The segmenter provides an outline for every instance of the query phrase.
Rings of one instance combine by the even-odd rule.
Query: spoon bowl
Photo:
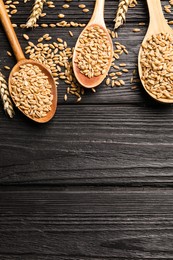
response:
[[[113,56],[113,47],[112,40],[107,30],[104,20],[104,4],[105,0],[96,0],[94,11],[92,16],[89,22],[85,28],[81,33],[76,43],[74,50],[72,64],[73,62],[73,70],[76,78],[81,85],[87,88],[92,88],[98,86],[104,79],[106,77],[111,65]],[[107,67],[108,68],[104,69],[104,73],[98,76],[95,76],[90,78],[81,73],[79,68],[78,67],[77,63],[75,63],[75,62],[77,55],[77,50],[79,46],[80,37],[90,28],[95,27],[95,26],[99,26],[104,32],[106,35],[108,42],[111,54],[108,62]]]
[[[49,121],[54,115],[56,111],[57,103],[57,91],[56,84],[50,72],[45,66],[40,63],[33,60],[26,59],[24,55],[16,35],[11,23],[10,19],[7,13],[6,9],[4,5],[3,0],[0,0],[0,19],[5,31],[10,43],[14,53],[17,60],[16,64],[13,68],[10,74],[8,83],[9,87],[9,91],[14,103],[16,104],[16,103],[11,94],[12,94],[12,87],[11,80],[12,78],[14,73],[19,71],[21,65],[28,65],[26,64],[36,65],[47,78],[51,87],[51,94],[53,95],[52,106],[51,104],[51,109],[46,115],[46,116],[38,118],[34,117],[32,117],[27,114],[19,107],[18,108],[23,114],[32,120],[39,123],[45,123]]]
[[[52,86],[51,91],[52,96],[53,94],[52,106],[51,104],[51,109],[46,115],[46,116],[38,118],[34,117],[32,117],[27,114],[27,117],[36,122],[41,123],[45,123],[49,121],[54,115],[56,111],[57,105],[57,90],[55,82],[51,74],[46,67],[38,62],[35,61],[30,59],[26,59],[18,61],[11,71],[9,77],[8,81],[9,91],[11,95],[11,97],[14,103],[15,103],[15,100],[13,99],[12,90],[12,85],[11,81],[14,74],[15,73],[19,71],[21,65],[26,65],[30,64],[34,66],[34,65],[38,67],[45,76],[47,76],[49,83]],[[22,109],[21,110],[19,105],[18,109],[23,113],[26,115]]]
[[[142,45],[146,43],[147,41],[152,35],[156,35],[162,33],[167,34],[165,33],[173,35],[173,31],[171,27],[167,24],[167,22],[164,17],[160,0],[147,0],[148,7],[149,9],[150,21],[148,29],[146,34],[144,38],[141,46],[139,51],[138,58],[138,66],[139,76],[143,86],[146,92],[154,99],[160,102],[165,103],[173,103],[173,99],[169,99],[163,98],[157,99],[155,95],[150,92],[146,87],[143,81],[142,80],[142,76],[141,59],[142,49]]]

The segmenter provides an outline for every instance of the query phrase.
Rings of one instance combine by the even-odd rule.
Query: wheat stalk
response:
[[[0,71],[0,93],[1,99],[3,103],[4,111],[8,114],[10,118],[13,118],[14,114],[15,114],[14,111],[12,102],[10,98],[10,95],[7,83],[2,73]]]
[[[32,27],[36,24],[37,20],[40,16],[42,14],[43,6],[46,0],[35,0],[35,3],[34,3],[32,11],[28,21],[27,20],[26,26],[27,28]]]
[[[115,19],[114,18],[115,26],[114,28],[117,29],[119,27],[125,22],[126,18],[126,14],[128,10],[128,8],[131,2],[131,0],[120,0],[118,7],[117,13]]]

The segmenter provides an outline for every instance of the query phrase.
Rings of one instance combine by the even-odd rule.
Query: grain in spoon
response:
[[[107,30],[104,20],[104,6],[105,0],[96,0],[95,4],[95,8],[92,16],[89,22],[85,28],[80,35],[76,43],[73,56],[73,68],[75,76],[81,85],[87,88],[92,88],[97,86],[103,81],[107,74],[110,68],[112,62],[113,52],[113,46],[111,38]]]
[[[17,61],[17,63],[13,68],[10,74],[8,83],[9,87],[9,91],[15,105],[17,105],[18,109],[29,118],[34,121],[40,123],[44,123],[49,121],[54,115],[56,110],[57,104],[57,91],[55,82],[51,74],[47,68],[43,65],[35,61],[26,59],[24,55],[10,20],[4,5],[3,0],[0,0],[0,19],[10,43]],[[43,93],[39,92],[39,88],[41,80],[42,79],[38,78],[38,82],[33,82],[36,86],[37,90],[32,92],[29,97],[33,103],[36,102],[36,104],[33,104],[29,105],[34,111],[34,105],[38,111],[38,116],[32,116],[32,114],[28,113],[28,105],[28,101],[26,104],[26,100],[21,100],[17,101],[13,94],[14,92],[13,86],[15,81],[19,74],[23,73],[22,68],[27,70],[30,68],[31,73],[35,68],[40,76],[45,80],[43,82],[47,84],[46,86],[43,86],[43,92],[49,91],[47,95]],[[25,84],[27,89],[28,80],[29,76],[25,79],[23,76],[21,84]],[[24,93],[28,93],[22,89],[23,93],[20,94],[24,94],[28,100],[28,95]],[[50,86],[50,91],[45,89],[47,85],[49,88]],[[35,99],[36,100],[32,100],[32,93]],[[20,91],[18,87],[15,91]],[[46,105],[46,102],[50,104],[50,106]],[[30,78],[35,77],[31,75]],[[43,108],[46,110],[42,112]],[[30,91],[29,86],[28,91]],[[36,94],[39,93],[39,95]],[[37,98],[37,102],[36,101]]]
[[[147,0],[148,7],[149,9],[150,21],[148,29],[139,51],[138,59],[138,63],[139,75],[144,88],[149,95],[156,100],[165,103],[173,103],[173,31],[166,21],[163,14],[160,0]]]

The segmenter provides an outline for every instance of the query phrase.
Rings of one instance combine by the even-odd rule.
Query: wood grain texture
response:
[[[172,190],[142,191],[106,191],[98,189],[94,190],[87,190],[80,192],[74,190],[59,191],[55,189],[39,191],[35,191],[20,189],[16,191],[14,189],[11,191],[4,191],[0,193],[0,235],[0,252],[1,259],[43,259],[81,259],[124,259],[172,259],[173,253],[172,245],[173,241],[172,229],[173,217],[173,194]]]
[[[126,106],[113,105],[105,106],[100,105],[94,106],[71,105],[67,106],[59,106],[58,111],[54,119],[50,124],[41,126],[30,123],[21,116],[11,121],[5,119],[0,129],[0,135],[4,137],[0,141],[1,152],[0,165],[0,182],[4,184],[11,183],[38,183],[67,184],[106,183],[114,185],[172,185],[173,172],[172,147],[173,146],[172,133],[173,124],[172,117],[172,106],[165,108],[126,105]]]
[[[20,112],[16,111],[16,115],[13,120],[7,119],[0,105],[0,260],[96,260],[173,259],[173,237],[172,233],[173,221],[173,191],[171,190],[173,181],[173,128],[172,105],[165,106],[152,101],[144,91],[139,83],[135,83],[138,87],[136,91],[131,89],[130,79],[133,71],[136,67],[138,50],[147,29],[148,21],[148,13],[145,1],[139,1],[138,7],[129,10],[126,24],[118,30],[119,37],[118,41],[126,45],[130,55],[123,55],[119,62],[126,62],[129,72],[125,77],[126,86],[113,89],[102,83],[95,94],[87,90],[80,104],[71,96],[66,104],[63,99],[67,87],[62,80],[58,88],[59,96],[59,105],[54,119],[46,125],[37,125],[25,118]],[[94,0],[82,1],[73,0],[70,4],[71,8],[67,10],[62,9],[63,1],[54,1],[56,8],[51,10],[45,7],[46,17],[39,20],[39,24],[58,22],[57,13],[65,13],[65,20],[87,23],[89,19],[94,6]],[[28,43],[23,39],[22,33],[26,33],[30,36],[30,40],[36,43],[37,39],[46,32],[50,33],[53,38],[61,37],[67,40],[68,46],[73,47],[82,28],[69,28],[75,34],[71,39],[67,28],[44,29],[40,27],[33,30],[27,30],[19,28],[15,29],[23,50]],[[15,59],[7,56],[6,51],[11,50],[1,26],[0,29],[0,66],[7,77],[9,72],[2,69],[5,64],[11,67],[15,64]],[[18,24],[25,23],[29,14],[34,0],[25,4],[21,0],[17,14],[12,17],[12,22]],[[109,29],[113,29],[114,25],[113,21],[118,3],[114,0],[107,0],[105,4],[105,20]],[[85,3],[91,11],[84,15],[78,7],[78,3]],[[133,28],[139,27],[138,23],[144,21],[146,24],[139,33],[132,33]],[[165,14],[168,20],[172,20],[172,14]],[[168,4],[168,1],[162,1],[162,5]]]

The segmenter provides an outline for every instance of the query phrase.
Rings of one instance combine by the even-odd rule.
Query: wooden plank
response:
[[[67,86],[61,81],[59,88],[59,105],[55,118],[47,125],[37,125],[24,118],[18,111],[14,120],[8,120],[2,111],[2,105],[0,113],[0,249],[0,260],[94,260],[167,259],[173,259],[173,237],[172,233],[173,213],[173,191],[168,189],[172,184],[173,179],[172,140],[172,106],[164,106],[153,103],[141,88],[136,91],[131,90],[130,79],[133,71],[136,67],[138,50],[147,29],[148,19],[148,13],[145,1],[139,1],[138,6],[128,12],[126,25],[118,30],[120,43],[127,45],[129,56],[124,55],[119,62],[126,62],[130,72],[125,76],[126,86],[114,89],[106,87],[104,82],[98,89],[96,95],[87,90],[80,104],[76,104],[71,96],[65,105],[63,98]],[[48,16],[39,20],[39,24],[58,22],[57,14],[61,12],[66,13],[65,20],[87,23],[93,9],[94,0],[83,1],[91,11],[84,15],[78,7],[79,1],[74,0],[69,10],[62,10],[62,1],[54,1],[56,5],[55,9],[44,8]],[[59,36],[67,40],[68,44],[73,47],[82,28],[70,28],[74,33],[74,38],[70,38],[68,28],[44,29],[40,27],[33,30],[26,30],[18,27],[16,31],[23,48],[27,45],[22,36],[25,31],[29,34],[31,41],[36,42],[37,38],[46,32],[54,35],[54,39]],[[1,27],[0,29],[0,68],[8,64],[11,68],[15,63],[15,59],[7,57],[6,52],[10,47]],[[21,1],[17,12],[12,19],[15,24],[25,23],[29,14],[34,0],[25,4]],[[105,20],[109,29],[113,29],[113,21],[117,7],[118,1],[110,0],[105,2]],[[142,27],[140,33],[135,34],[131,31],[142,21],[146,22],[146,26]],[[166,14],[165,17],[171,20],[173,14]],[[163,6],[169,1],[162,1]]]
[[[0,183],[3,184],[15,183],[22,184],[26,183],[55,184],[59,185],[64,184],[97,184],[137,186],[142,185],[160,186],[172,185],[173,177],[173,162],[172,153],[173,149],[172,130],[173,123],[172,116],[172,107],[148,107],[128,105],[123,107],[118,105],[102,106],[103,105],[91,106],[85,106],[81,105],[73,106],[59,106],[58,110],[54,119],[48,125],[37,125],[30,122],[21,115],[10,121],[5,118],[1,119],[0,136],[1,136],[0,143],[1,150],[0,163]]]
[[[1,259],[21,259],[25,260],[46,259],[81,259],[79,260],[88,259],[129,259],[173,259],[173,253],[172,245],[173,241],[173,216],[173,190],[158,190],[152,191],[148,190],[140,191],[119,190],[115,191],[105,191],[101,189],[87,190],[81,192],[73,190],[59,191],[55,189],[47,190],[14,189],[11,191],[0,191],[0,255]]]

